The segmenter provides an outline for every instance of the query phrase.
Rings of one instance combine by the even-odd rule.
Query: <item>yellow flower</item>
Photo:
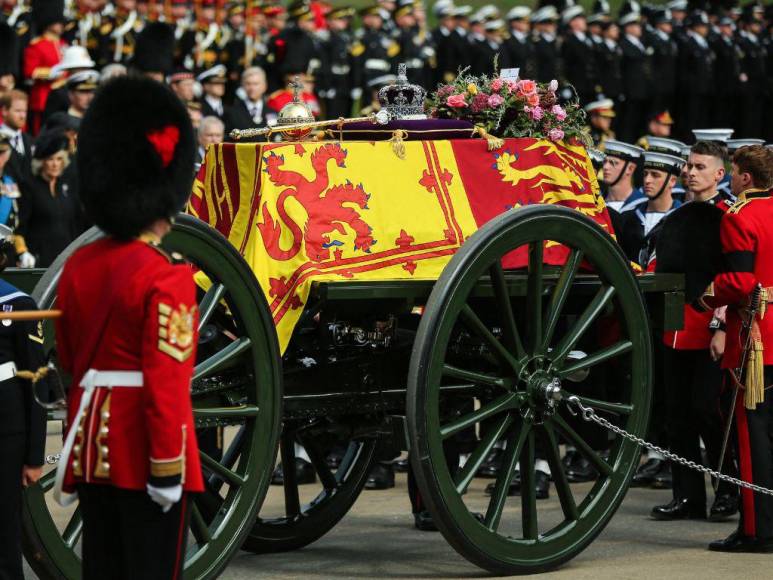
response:
[[[477,95],[478,91],[478,89],[476,85],[472,83],[471,83],[467,85],[467,92],[471,95]]]

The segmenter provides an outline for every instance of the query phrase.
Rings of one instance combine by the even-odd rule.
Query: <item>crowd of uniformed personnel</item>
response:
[[[190,75],[193,84],[214,67],[225,83],[224,106],[238,102],[240,74],[255,65],[266,72],[267,96],[286,90],[288,76],[303,75],[311,107],[324,117],[349,116],[356,107],[371,107],[376,90],[394,80],[398,64],[406,63],[409,80],[430,90],[465,69],[474,74],[493,73],[494,68],[520,67],[520,76],[541,81],[560,80],[564,99],[577,95],[582,105],[610,99],[615,116],[608,130],[629,143],[646,133],[648,121],[655,115],[668,113],[675,123],[673,136],[686,140],[691,128],[710,126],[735,127],[737,136],[773,139],[773,115],[766,113],[773,97],[773,9],[753,2],[740,7],[735,0],[674,0],[662,5],[643,5],[627,0],[615,15],[605,0],[597,0],[589,11],[569,0],[545,0],[535,8],[486,5],[478,9],[444,0],[425,5],[421,0],[380,0],[361,9],[305,0],[280,5],[279,0],[156,0],[74,0],[67,2],[62,22],[48,27],[23,0],[2,0],[2,19],[15,30],[19,40],[17,82],[31,92],[32,129],[37,132],[50,90],[66,83],[67,70],[56,69],[65,46],[84,46],[97,72],[113,65],[165,58],[163,75],[169,78]],[[173,32],[171,43],[143,29],[157,20],[169,23]]]

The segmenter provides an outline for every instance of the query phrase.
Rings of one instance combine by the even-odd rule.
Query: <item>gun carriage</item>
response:
[[[408,450],[422,497],[445,538],[463,557],[496,575],[550,570],[577,555],[599,534],[622,501],[639,458],[639,447],[621,438],[612,439],[607,456],[589,444],[563,403],[570,394],[634,435],[643,436],[648,421],[652,376],[651,327],[679,326],[683,299],[680,275],[636,275],[609,231],[574,209],[536,202],[528,207],[491,209],[495,217],[459,230],[439,254],[429,259],[423,276],[417,251],[398,263],[402,273],[361,276],[354,270],[310,279],[290,330],[277,337],[277,292],[250,244],[235,246],[234,238],[211,211],[234,186],[230,175],[210,167],[200,193],[199,218],[181,214],[164,246],[187,257],[199,278],[200,342],[191,393],[201,441],[223,440],[223,447],[202,445],[207,492],[195,499],[185,578],[216,577],[239,548],[258,553],[298,549],[317,540],[336,525],[356,501],[374,461]],[[25,552],[30,565],[43,578],[79,578],[80,515],[77,508],[63,514],[52,508],[53,470],[25,495]],[[255,179],[244,200],[280,195],[290,182],[274,183],[270,165],[293,155],[306,164],[323,145],[229,144],[209,151],[207,163],[212,165],[242,156],[237,181]],[[396,144],[350,143],[337,143],[350,154],[334,171],[354,171],[364,158],[390,157],[389,163],[368,165],[368,187],[399,187],[410,180],[391,171],[422,153],[423,143],[404,142],[402,161]],[[309,243],[315,205],[304,208],[306,244],[298,254],[306,264],[320,266],[314,248],[328,256],[372,255],[374,228],[341,217],[319,246]],[[11,281],[31,290],[42,309],[55,306],[58,275],[69,253],[101,235],[93,229],[82,236],[45,272],[7,271]],[[569,484],[560,462],[559,445],[575,446],[599,471],[598,481],[582,488]],[[504,440],[504,460],[490,497],[466,491],[488,453]],[[549,463],[560,507],[541,508],[535,497],[534,464],[538,456]],[[400,251],[406,213],[394,211],[395,224],[381,223],[379,243]],[[293,466],[301,445],[316,473],[317,486],[299,486]],[[246,240],[261,240],[263,252],[270,237],[265,214],[253,211]],[[263,503],[278,459],[284,467],[281,502]],[[463,440],[466,459],[459,468],[446,462],[448,446]],[[513,140],[503,144],[516,159],[535,145],[534,140]],[[508,499],[507,490],[519,464],[522,496]],[[377,204],[375,193],[365,204],[340,204],[364,219],[365,206]],[[587,386],[606,377],[605,397]],[[482,141],[468,141],[481,156],[490,155]],[[327,457],[336,449],[341,459],[333,464]],[[598,196],[594,175],[584,174]],[[52,414],[51,427],[58,425],[62,417]],[[397,233],[394,247],[385,241]]]

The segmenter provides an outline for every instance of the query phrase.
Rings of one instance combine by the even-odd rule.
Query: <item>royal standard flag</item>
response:
[[[188,211],[217,229],[237,248],[252,268],[268,301],[283,352],[286,348],[314,282],[354,280],[437,279],[452,254],[481,225],[502,212],[533,204],[560,204],[582,212],[612,233],[608,214],[600,195],[592,166],[583,147],[532,139],[510,139],[497,151],[488,151],[485,142],[477,140],[439,141],[407,141],[399,152],[389,142],[343,142],[267,144],[223,144],[209,148],[194,187]],[[545,261],[551,264],[562,264],[567,250],[559,245],[546,246]],[[523,267],[526,255],[515,252],[508,257],[507,268]]]

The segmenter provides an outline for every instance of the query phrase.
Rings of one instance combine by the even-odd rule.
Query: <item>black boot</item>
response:
[[[310,484],[316,482],[316,475],[313,466],[307,461],[301,458],[296,458],[295,461],[296,477],[296,481],[298,485]],[[283,464],[279,464],[276,468],[272,476],[271,485],[283,485],[284,481]]]
[[[594,481],[598,478],[599,473],[590,461],[581,456],[578,460],[566,470],[567,480],[571,483],[576,483]]]
[[[477,470],[476,475],[483,478],[495,478],[500,471],[503,451],[501,449],[495,448],[487,456],[479,469]]]
[[[670,462],[665,461],[660,470],[655,476],[653,481],[651,487],[655,489],[671,489],[673,486],[672,471]]]
[[[712,551],[740,553],[773,553],[773,538],[759,539],[751,538],[740,533],[740,531],[735,531],[725,539],[710,543],[708,549]]]
[[[407,457],[404,459],[400,459],[393,462],[393,467],[395,472],[402,473],[406,473],[409,468],[409,460]]]
[[[431,515],[429,511],[425,510],[421,511],[413,514],[414,518],[414,524],[416,528],[421,531],[428,531],[437,532],[438,530]]]
[[[515,472],[508,487],[507,496],[515,496],[519,495],[520,491],[520,484],[521,484],[519,471],[515,471]],[[485,487],[484,494],[491,496],[496,486],[496,482],[492,482]]]
[[[687,499],[674,499],[668,504],[654,507],[651,512],[652,518],[663,521],[670,520],[697,519],[706,519],[706,512],[705,505],[701,505],[692,503]]]
[[[648,460],[637,469],[632,479],[631,486],[634,487],[650,487],[654,481],[655,477],[660,471],[665,461],[661,459],[655,459],[653,458]]]
[[[365,489],[372,490],[384,490],[392,488],[395,486],[395,478],[394,469],[391,464],[378,462],[372,467],[365,484]]]
[[[737,495],[729,494],[720,494],[715,497],[714,502],[710,509],[709,519],[712,521],[723,521],[737,514],[739,509],[739,499]]]

